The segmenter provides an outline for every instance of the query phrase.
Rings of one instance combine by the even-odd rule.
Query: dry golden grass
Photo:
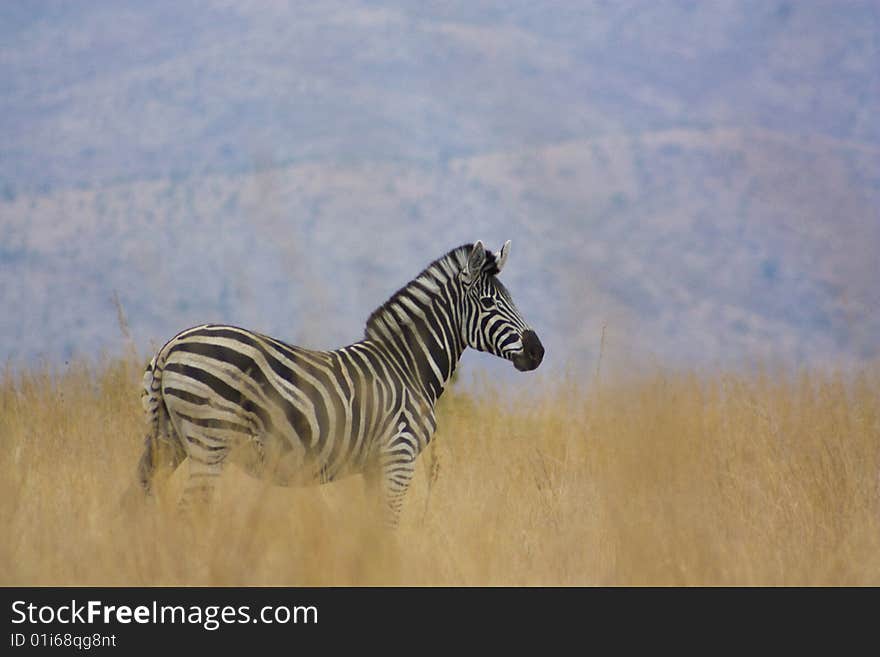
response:
[[[314,489],[270,488],[230,468],[210,512],[191,523],[174,508],[186,466],[168,480],[155,504],[146,504],[131,492],[143,434],[138,385],[141,369],[128,361],[112,361],[95,368],[79,364],[53,375],[47,371],[3,376],[0,393],[0,585],[880,585],[880,373],[875,367],[848,378],[818,373],[799,375],[697,375],[660,372],[636,382],[588,387],[574,383],[532,387],[535,378],[522,378],[508,391],[491,390],[477,397],[452,390],[443,398],[437,439],[421,459],[399,531],[391,535],[374,527],[359,476]]]

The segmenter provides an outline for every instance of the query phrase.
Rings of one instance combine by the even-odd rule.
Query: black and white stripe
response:
[[[487,252],[480,241],[454,249],[434,262],[369,316],[363,341],[332,351],[316,351],[290,345],[265,335],[232,326],[205,325],[187,329],[166,343],[148,365],[144,377],[144,404],[150,429],[138,471],[143,488],[149,493],[156,467],[164,461],[176,468],[188,455],[191,468],[183,502],[198,494],[207,498],[226,461],[233,460],[253,474],[281,485],[300,485],[329,481],[351,473],[363,473],[382,495],[390,524],[396,525],[402,501],[414,471],[414,461],[430,440],[436,428],[434,407],[467,346],[511,360],[519,371],[537,368],[545,352],[536,334],[521,317],[507,290],[496,278],[507,261],[509,242],[497,253]]]

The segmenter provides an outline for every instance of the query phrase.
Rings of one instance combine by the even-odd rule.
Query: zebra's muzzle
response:
[[[530,371],[535,369],[541,364],[545,351],[536,333],[532,330],[527,330],[523,332],[522,340],[523,348],[522,352],[513,358],[513,363],[517,370],[522,371]]]

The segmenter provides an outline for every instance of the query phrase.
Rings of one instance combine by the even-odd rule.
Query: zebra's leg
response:
[[[218,478],[222,473],[225,460],[229,450],[223,447],[212,451],[209,457],[205,458],[200,454],[190,454],[189,476],[180,501],[180,509],[185,510],[197,505],[207,505],[211,501]]]
[[[414,474],[416,458],[420,450],[420,446],[426,444],[427,440],[421,440],[412,427],[412,423],[401,417],[397,424],[396,431],[379,451],[376,467],[380,475],[381,496],[385,525],[391,529],[397,528],[404,498]]]
[[[381,455],[377,461],[364,472],[367,495],[377,502],[384,525],[389,529],[397,529],[404,499],[414,473],[414,458],[407,455],[402,458],[400,452],[389,452]]]
[[[390,529],[397,529],[404,499],[414,473],[414,461],[390,463],[382,466],[382,494],[381,498],[383,503],[385,525]]]

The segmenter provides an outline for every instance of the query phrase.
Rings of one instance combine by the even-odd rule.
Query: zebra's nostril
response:
[[[522,339],[524,352],[534,361],[539,364],[542,360],[545,352],[542,344],[536,333],[532,330],[525,330]]]

